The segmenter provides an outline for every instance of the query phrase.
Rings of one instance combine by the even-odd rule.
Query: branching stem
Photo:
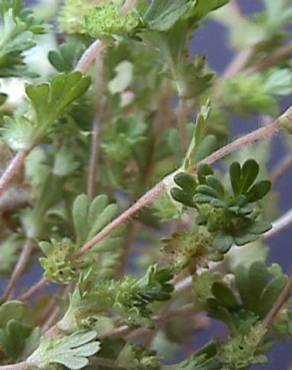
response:
[[[8,188],[11,182],[15,177],[17,175],[18,175],[23,166],[26,159],[31,150],[25,150],[18,152],[11,161],[5,171],[2,175],[0,179],[0,198],[3,194]]]
[[[278,314],[287,302],[291,296],[292,288],[292,276],[290,276],[286,285],[270,311],[264,320],[263,323],[266,328],[268,328],[272,325]]]
[[[10,299],[13,293],[18,281],[21,277],[27,265],[32,253],[34,245],[34,241],[32,239],[28,239],[24,245],[18,261],[15,267],[8,283],[5,291],[2,298],[3,301]]]

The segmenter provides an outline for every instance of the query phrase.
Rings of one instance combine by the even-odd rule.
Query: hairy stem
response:
[[[3,194],[8,188],[11,182],[19,172],[23,166],[27,157],[31,150],[32,149],[28,150],[24,150],[17,153],[11,161],[10,163],[2,175],[0,179],[0,196],[4,195]]]
[[[106,43],[98,39],[97,39],[86,49],[76,66],[75,71],[79,71],[83,74],[86,74],[89,70],[94,61],[98,58],[106,47]]]
[[[11,298],[15,288],[18,282],[26,268],[32,253],[34,245],[34,241],[32,239],[28,239],[25,244],[23,248],[18,261],[13,271],[2,298],[4,301]]]
[[[100,143],[101,115],[102,109],[103,74],[103,62],[102,57],[96,59],[96,113],[94,123],[93,125],[92,138],[90,157],[88,176],[87,187],[87,193],[90,198],[93,199],[96,193],[96,187],[98,180],[99,171],[98,164],[99,161]]]
[[[292,155],[288,155],[283,158],[274,169],[272,172],[271,177],[272,181],[274,184],[278,181],[279,181],[282,176],[292,167]]]
[[[248,70],[248,73],[253,74],[251,73],[256,73],[263,72],[272,67],[279,64],[280,63],[285,60],[290,58],[292,55],[292,43],[289,43],[289,44],[282,47],[278,49],[278,50],[271,54],[270,53],[262,60],[253,67]]]
[[[20,363],[9,365],[0,366],[0,370],[32,370],[32,368],[30,364],[29,366],[26,362],[22,362]]]
[[[50,282],[44,277],[43,277],[36,283],[25,292],[24,293],[19,299],[23,301],[26,301],[31,298],[34,294],[38,293],[43,290],[48,286]]]
[[[229,144],[221,148],[203,160],[201,163],[212,165],[214,163],[245,146],[249,144],[260,140],[269,138],[280,130],[279,124],[280,118],[279,119],[268,125],[260,128],[235,140]]]
[[[124,16],[128,15],[129,14],[136,8],[138,0],[126,0],[124,4],[121,9],[120,14]]]
[[[278,314],[287,302],[291,296],[292,288],[292,276],[290,276],[286,285],[270,311],[266,317],[263,322],[264,326],[268,328],[272,325]]]
[[[186,100],[182,97],[179,98],[178,113],[178,127],[180,135],[182,149],[185,151],[187,150],[188,142],[187,127],[188,111],[187,104]]]

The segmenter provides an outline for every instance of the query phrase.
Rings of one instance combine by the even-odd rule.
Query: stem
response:
[[[260,128],[250,133],[243,136],[221,148],[200,162],[202,163],[210,165],[238,150],[242,147],[262,139],[266,139],[277,133],[280,130],[279,123],[282,117],[284,117],[285,113],[280,118],[275,121],[269,125]]]
[[[273,183],[275,184],[278,180],[279,181],[282,176],[292,167],[292,155],[288,155],[282,159],[272,172],[271,178]]]
[[[4,192],[8,189],[9,185],[16,175],[18,175],[20,171],[23,166],[26,159],[31,150],[31,149],[27,150],[24,150],[17,153],[12,160],[2,175],[0,179],[0,196],[2,196]]]
[[[291,209],[273,223],[273,225],[272,229],[265,233],[264,238],[267,239],[271,238],[278,234],[292,224],[292,209]]]
[[[92,137],[91,152],[89,166],[88,178],[87,187],[87,193],[90,198],[93,199],[96,193],[96,187],[98,180],[99,171],[98,166],[99,159],[100,139],[101,118],[102,104],[103,66],[103,62],[102,57],[96,59],[96,112],[95,120],[94,120]]]
[[[20,363],[9,365],[0,366],[0,370],[28,370],[33,368],[25,362],[22,362]]]
[[[83,74],[87,73],[89,70],[93,62],[100,56],[102,52],[106,47],[106,43],[98,39],[97,39],[88,47],[83,54],[80,59],[75,69],[76,71],[80,71]]]
[[[19,299],[23,301],[27,301],[29,299],[35,294],[41,291],[46,288],[49,284],[50,282],[44,277],[43,277],[35,284],[24,293]]]
[[[165,188],[163,182],[161,181],[149,191],[139,199],[133,205],[114,220],[110,223],[100,232],[92,239],[85,244],[72,258],[78,258],[86,253],[94,246],[98,243],[103,240],[111,234],[115,229],[124,224],[130,219],[136,215],[139,211],[147,206],[153,202],[157,197],[161,193],[162,193]]]
[[[292,287],[292,276],[290,276],[286,285],[270,311],[264,320],[263,323],[266,328],[268,328],[272,325],[278,314],[289,299],[291,295]]]
[[[239,73],[244,69],[254,52],[254,48],[250,47],[243,50],[237,54],[236,55],[227,67],[223,73],[222,79],[229,79],[233,77]]]
[[[126,0],[124,4],[121,9],[120,14],[124,16],[128,15],[129,14],[136,8],[138,0]]]
[[[34,242],[32,239],[28,239],[26,242],[20,255],[20,257],[15,267],[7,286],[2,298],[4,301],[11,298],[11,297],[19,279],[20,279],[27,265],[34,247]]]
[[[289,44],[282,47],[272,54],[270,54],[257,64],[253,67],[248,70],[249,74],[263,72],[272,67],[291,57],[292,55],[292,43],[289,43]]]
[[[186,100],[182,97],[179,98],[178,115],[178,127],[180,135],[181,143],[181,144],[183,151],[186,151],[188,146],[187,124],[188,113],[188,109],[186,104]]]

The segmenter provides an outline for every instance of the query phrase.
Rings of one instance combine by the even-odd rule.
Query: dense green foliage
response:
[[[281,99],[292,95],[292,57],[291,43],[292,6],[289,0],[263,0],[263,10],[249,17],[238,11],[236,2],[225,0],[87,0],[66,0],[51,10],[42,1],[28,10],[22,0],[0,0],[0,217],[0,277],[9,279],[0,303],[0,369],[31,370],[41,369],[192,370],[248,370],[255,364],[267,363],[267,352],[275,342],[292,339],[291,281],[279,264],[267,263],[268,247],[266,239],[282,228],[276,196],[273,186],[276,177],[269,173],[272,134],[282,130],[287,151],[291,151],[291,108],[277,120],[233,143],[231,125],[234,115],[249,117],[254,114],[273,121],[279,116]],[[192,54],[191,43],[201,25],[211,18],[229,30],[230,42],[240,60],[219,77],[209,66],[205,56]],[[214,340],[190,356],[194,335],[212,324],[211,318],[222,322],[227,331],[226,338]],[[41,280],[24,290],[20,283],[24,273],[35,269],[36,264],[42,268]],[[185,361],[176,364],[177,356],[186,353]],[[50,294],[44,289],[52,284]],[[222,166],[213,165],[221,159]]]

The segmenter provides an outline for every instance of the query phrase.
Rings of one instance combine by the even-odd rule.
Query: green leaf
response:
[[[107,196],[103,195],[98,195],[91,203],[87,195],[81,193],[75,200],[73,204],[72,213],[75,230],[77,238],[77,244],[80,246],[90,239],[101,230],[116,216],[118,209],[117,204],[108,204],[109,202]]]
[[[87,366],[89,362],[88,357],[89,357],[97,353],[100,349],[100,343],[94,340],[98,334],[94,331],[84,332],[77,332],[69,336],[66,336],[62,338],[55,338],[43,337],[39,346],[33,354],[27,359],[27,363],[37,367],[45,368],[52,364],[61,364],[72,370],[78,370]]]
[[[22,354],[25,349],[26,343],[33,331],[33,328],[18,321],[14,320],[11,320],[6,324],[5,329],[0,329],[0,344],[2,348],[3,348],[5,352],[11,359],[16,360],[20,358]]]
[[[246,196],[249,202],[254,202],[259,200],[266,196],[267,194],[271,189],[271,182],[267,180],[264,180],[257,183],[247,192]]]
[[[231,309],[235,308],[239,306],[239,304],[235,296],[231,290],[225,283],[219,282],[215,282],[212,286],[212,292],[214,296],[220,304]]]
[[[222,253],[227,253],[231,247],[233,243],[233,237],[229,235],[225,235],[221,234],[223,235],[218,235],[214,240],[214,245],[217,250]]]
[[[0,43],[1,47],[0,54],[0,77],[23,76],[25,75],[32,76],[24,62],[24,52],[29,49],[35,46],[35,35],[38,34],[44,33],[44,28],[41,23],[35,20],[35,19],[29,10],[23,8],[22,2],[18,1],[9,2],[4,0],[0,5]]]
[[[64,72],[68,73],[73,70],[81,56],[84,49],[84,45],[76,38],[71,37],[68,41],[63,44],[59,46],[59,50],[51,50],[48,55],[48,59],[55,69],[60,72]]]
[[[5,328],[6,324],[11,320],[14,320],[19,321],[23,320],[26,312],[26,308],[25,304],[19,301],[10,301],[3,303],[0,307],[0,328]]]
[[[175,187],[170,190],[170,193],[173,199],[187,206],[191,207],[195,206],[194,205],[193,197],[188,194],[181,189],[176,187]]]
[[[143,18],[146,23],[151,30],[160,31],[166,31],[170,29],[190,8],[192,1],[188,0],[153,0],[149,8]]]
[[[241,192],[244,193],[247,191],[254,182],[258,175],[259,171],[259,167],[258,163],[254,160],[250,159],[245,162],[244,163],[241,169]]]
[[[201,0],[197,0],[191,12],[191,17],[197,21],[203,18],[209,13],[223,6],[229,2],[229,0],[207,0],[209,1]]]
[[[224,187],[220,181],[213,175],[208,175],[210,176],[206,176],[206,184],[214,189],[217,193],[219,197],[224,197],[225,190]]]
[[[218,145],[216,136],[214,135],[207,135],[198,146],[195,155],[195,162],[197,163],[201,161],[209,155],[214,152]]]
[[[194,193],[197,183],[193,177],[184,172],[179,172],[181,173],[176,174],[174,178],[175,183],[180,186],[183,190],[189,193]]]
[[[239,163],[240,162],[233,162],[230,166],[229,170],[229,174],[232,187],[233,191],[235,196],[239,195],[240,191],[240,185],[241,171],[241,167]]]
[[[82,76],[81,72],[74,72],[67,74],[59,74],[55,76],[50,84],[46,83],[38,85],[26,85],[26,93],[30,100],[36,114],[37,124],[41,127],[46,130],[66,111],[73,102],[86,92],[90,84],[90,78]]]
[[[265,317],[271,309],[284,288],[287,282],[287,276],[283,275],[282,275],[271,280],[267,286],[266,286],[259,299],[260,299],[260,303],[258,307],[258,312],[261,317]]]

